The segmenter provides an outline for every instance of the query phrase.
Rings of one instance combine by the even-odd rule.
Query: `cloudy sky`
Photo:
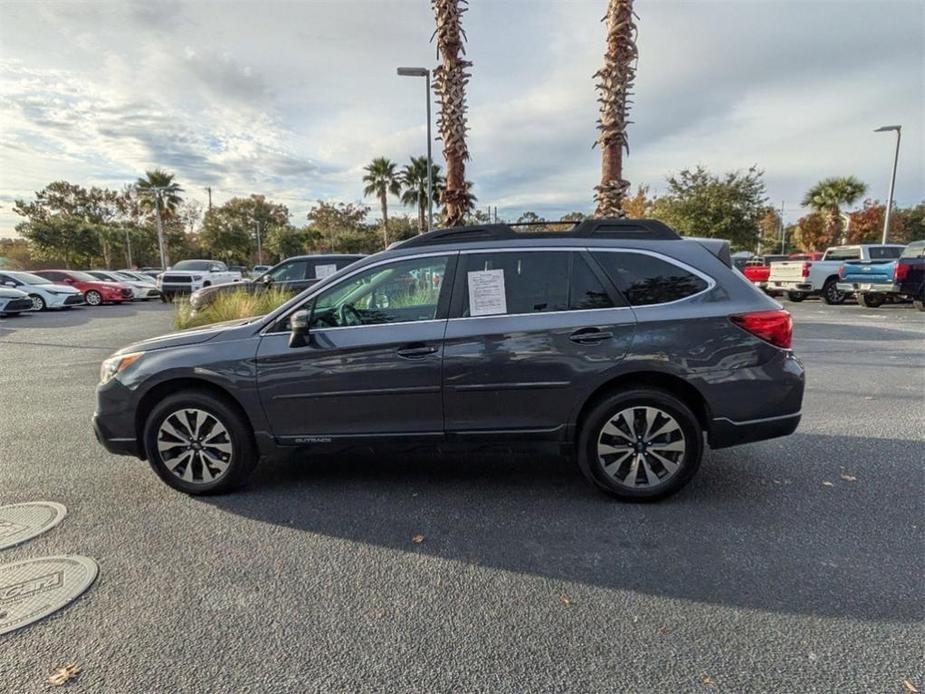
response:
[[[362,165],[381,154],[401,163],[425,150],[423,81],[395,76],[396,65],[435,66],[429,0],[303,0],[96,2],[37,3],[4,1],[0,6],[0,236],[13,235],[12,199],[29,196],[52,180],[119,187],[156,165],[174,172],[189,196],[206,200],[205,186],[212,186],[214,202],[256,191],[288,205],[297,224],[315,199],[360,200]],[[872,197],[886,198],[893,143],[892,134],[873,134],[875,126],[898,123],[904,127],[896,196],[899,204],[913,204],[925,197],[923,129],[925,119],[925,2],[777,0],[687,1],[638,0],[640,61],[626,177],[664,190],[664,175],[699,163],[717,171],[762,166],[772,200],[795,219],[804,189],[824,176],[854,174],[869,184]],[[597,104],[591,76],[602,61],[604,0],[472,0],[465,18],[469,58],[475,62],[469,90],[471,162],[467,168],[481,206],[497,205],[502,215],[516,216],[527,208],[550,216],[589,208],[599,171],[599,153],[592,149]]]

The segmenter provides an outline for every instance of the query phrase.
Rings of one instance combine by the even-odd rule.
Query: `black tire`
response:
[[[250,424],[240,412],[226,401],[207,392],[192,390],[171,395],[157,404],[148,416],[144,429],[143,440],[148,460],[152,468],[164,482],[175,489],[190,495],[223,494],[242,485],[254,470],[259,459]],[[177,437],[161,432],[165,420],[170,420],[167,424],[176,430],[182,430],[180,425],[185,424],[189,433],[189,419],[184,422],[178,421],[177,416],[189,417],[192,409],[208,415],[215,419],[224,431],[216,440],[224,447],[230,447],[226,467],[210,481],[205,477],[215,474],[212,467],[206,467],[206,455],[190,449]],[[201,443],[199,450],[218,457],[222,451]],[[158,445],[159,434],[162,443],[179,442],[176,446],[166,449],[163,457]],[[173,472],[167,463],[189,455],[188,462],[176,464]],[[217,427],[212,426],[198,441],[209,441]],[[209,458],[217,463],[225,462]],[[197,419],[201,414],[191,415]]]
[[[847,294],[837,289],[837,279],[833,278],[829,278],[824,284],[821,295],[824,302],[829,305],[839,305],[843,303],[847,297]]]
[[[680,490],[693,477],[700,465],[703,453],[703,431],[697,417],[683,401],[666,391],[648,388],[640,388],[614,394],[597,403],[580,424],[577,449],[579,467],[586,478],[604,492],[619,499],[643,501],[652,501],[666,497]],[[634,427],[638,435],[639,409],[648,407],[660,411],[662,418],[656,415],[656,433],[663,429],[668,433],[651,438],[650,445],[669,446],[678,440],[656,442],[681,431],[683,451],[679,451],[675,461],[678,465],[673,474],[650,453],[643,453],[643,466],[634,460],[635,453],[629,453],[630,458],[617,459],[618,453],[608,461],[598,453],[599,442],[608,437],[605,427],[620,429],[617,417],[628,410],[633,411]],[[636,481],[641,474],[648,481],[638,486],[626,483],[634,464],[643,469],[637,472]],[[650,472],[661,480],[649,486]],[[622,447],[628,450],[636,444],[626,444]],[[675,457],[673,452],[666,457]]]
[[[787,299],[792,302],[798,303],[804,301],[806,297],[806,294],[799,292],[791,291],[787,291]]]
[[[925,311],[925,297],[921,297],[919,298],[913,299],[913,304],[915,308],[919,311]]]
[[[857,300],[860,305],[867,308],[876,308],[882,305],[886,300],[886,296],[881,293],[859,293],[857,296]]]
[[[85,301],[88,305],[93,306],[100,306],[103,302],[101,294],[95,290],[89,290],[84,294]]]
[[[42,311],[46,310],[47,306],[44,298],[36,294],[32,294],[28,296],[33,301],[33,311]]]

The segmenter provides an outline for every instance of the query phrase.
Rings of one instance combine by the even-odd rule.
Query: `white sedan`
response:
[[[117,272],[109,271],[92,270],[87,272],[91,275],[103,281],[114,282],[127,286],[133,291],[133,300],[143,300],[158,299],[162,296],[160,290],[154,285],[134,279],[126,278]]]
[[[86,303],[82,294],[77,288],[66,285],[53,283],[46,278],[26,272],[1,270],[0,275],[0,286],[16,289],[25,293],[31,300],[33,310],[39,311],[49,308],[68,308]]]
[[[31,301],[28,295],[16,289],[8,287],[0,287],[0,317],[10,315],[17,315],[25,311],[29,311],[33,310]]]

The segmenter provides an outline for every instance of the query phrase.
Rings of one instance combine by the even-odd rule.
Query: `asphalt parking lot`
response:
[[[0,564],[47,554],[80,553],[97,559],[101,576],[85,596],[48,619],[0,638],[0,689],[6,692],[41,692],[51,671],[73,661],[84,669],[69,691],[104,692],[382,691],[449,692],[907,692],[903,679],[923,690],[923,474],[925,427],[925,317],[908,306],[832,307],[813,301],[787,306],[795,314],[795,349],[806,365],[809,378],[802,425],[793,437],[708,453],[698,477],[676,497],[656,505],[620,504],[599,494],[564,460],[500,454],[459,457],[365,455],[264,465],[244,491],[225,497],[193,500],[170,490],[141,462],[109,455],[96,443],[89,425],[100,361],[123,344],[169,330],[171,307],[159,304],[83,309],[0,320],[0,504],[43,499],[64,503],[70,513],[57,529],[0,554]]]

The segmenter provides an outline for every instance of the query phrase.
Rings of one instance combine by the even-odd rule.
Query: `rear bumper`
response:
[[[744,421],[736,421],[726,417],[716,418],[712,420],[709,438],[711,448],[717,449],[789,435],[796,430],[801,420],[801,411],[797,413],[761,419]]]
[[[836,287],[839,291],[851,293],[857,292],[874,293],[898,293],[899,289],[898,286],[892,283],[848,282],[840,282],[836,283]]]
[[[803,280],[794,280],[790,281],[786,280],[776,280],[774,281],[768,280],[766,288],[772,291],[777,291],[782,292],[791,291],[810,292],[814,291],[812,284]]]

